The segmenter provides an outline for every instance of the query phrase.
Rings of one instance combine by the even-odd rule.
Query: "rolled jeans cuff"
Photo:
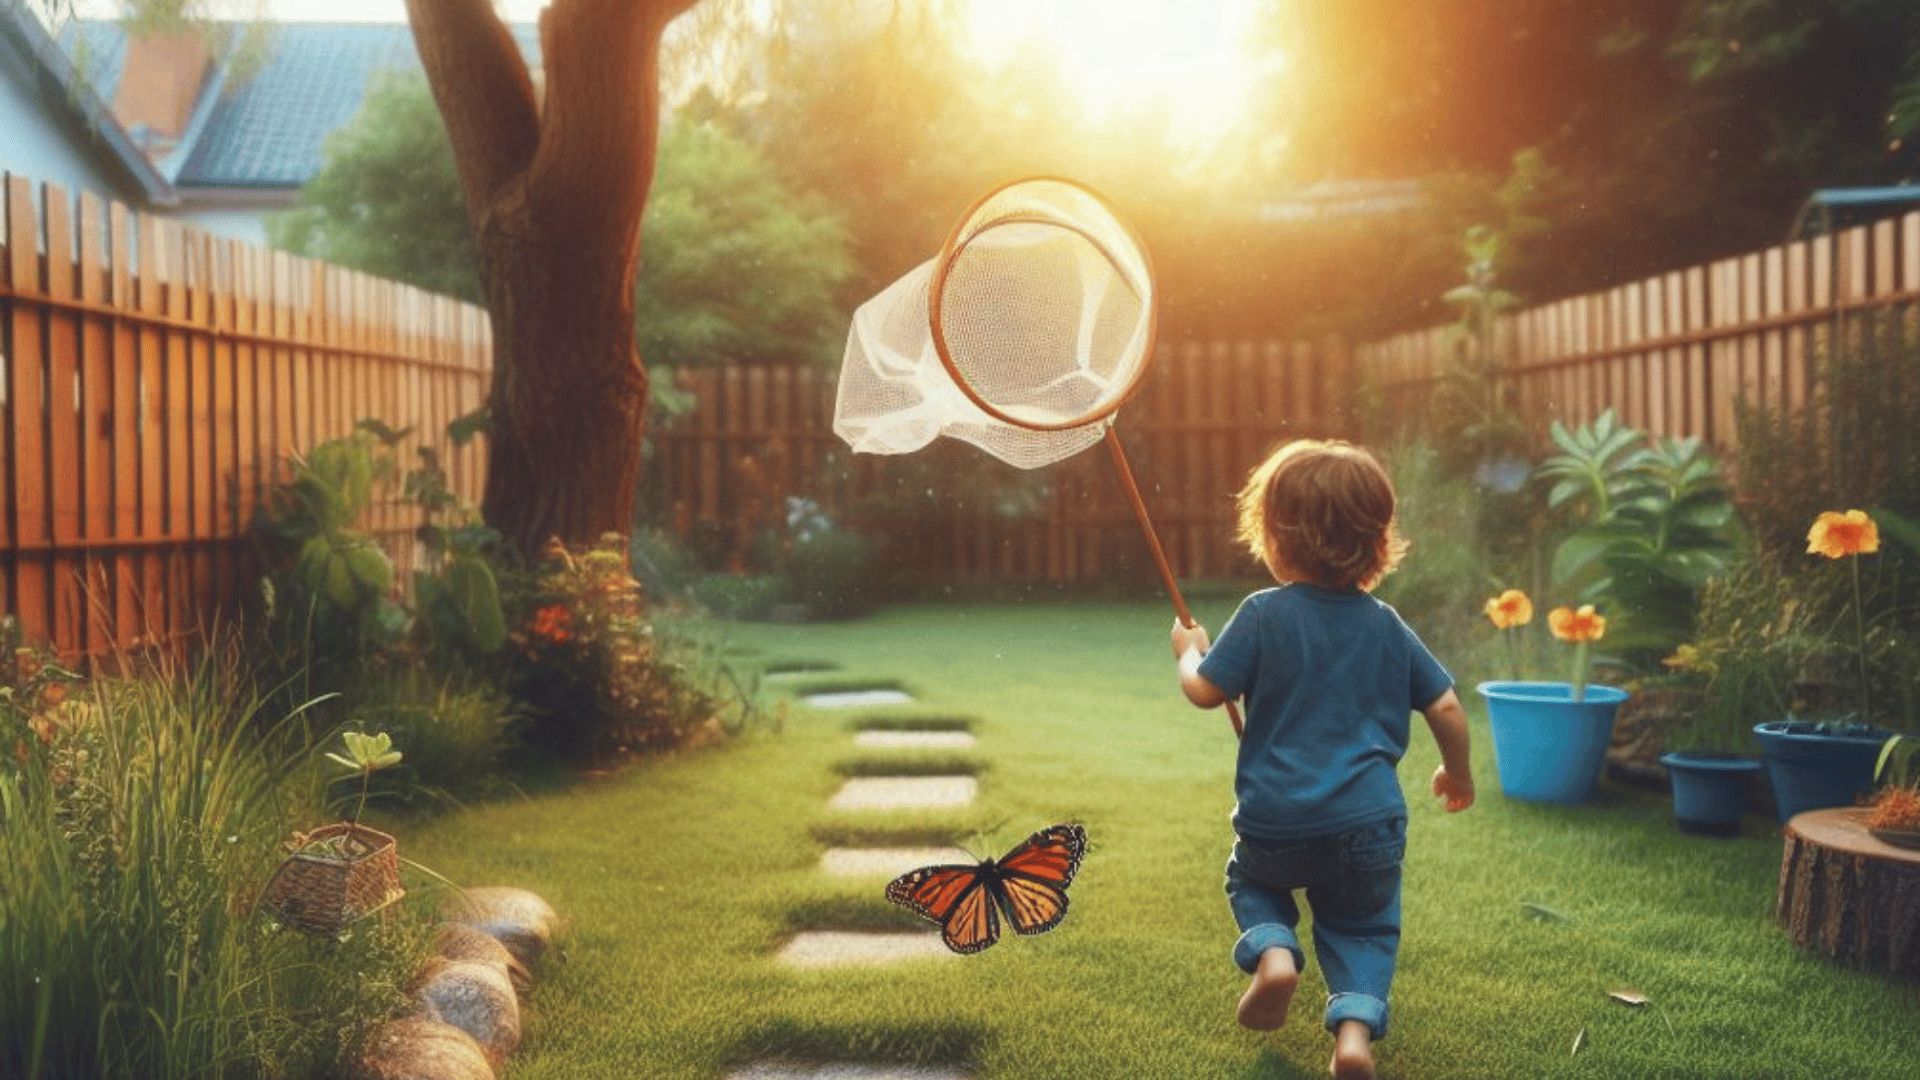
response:
[[[1371,1032],[1371,1038],[1376,1041],[1384,1038],[1387,1032],[1388,1008],[1385,1002],[1373,996],[1359,993],[1341,993],[1330,996],[1326,1011],[1326,1029],[1335,1034],[1342,1021],[1357,1020],[1366,1024]]]
[[[1278,923],[1266,923],[1253,926],[1244,932],[1235,944],[1233,955],[1236,965],[1250,976],[1256,972],[1261,955],[1269,948],[1286,948],[1292,953],[1296,972],[1305,972],[1305,957],[1295,934],[1290,928]]]

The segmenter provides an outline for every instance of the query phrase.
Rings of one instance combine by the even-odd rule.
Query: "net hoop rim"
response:
[[[928,314],[933,346],[952,383],[974,404],[994,420],[1029,430],[1050,432],[1072,430],[1107,421],[1136,394],[1152,357],[1157,334],[1157,281],[1150,254],[1141,236],[1102,193],[1081,182],[1051,174],[1034,174],[1003,182],[976,199],[956,221],[942,245],[928,287]],[[1149,297],[1143,358],[1120,391],[1106,405],[1070,420],[1044,423],[1012,416],[984,399],[962,375],[946,344],[942,297],[951,266],[964,247],[965,229],[982,207],[1011,188],[1034,183],[1051,183],[1074,189],[1091,198],[1117,224],[1138,252]],[[1064,225],[1082,236],[1116,266],[1120,263],[1106,247],[1083,230]]]

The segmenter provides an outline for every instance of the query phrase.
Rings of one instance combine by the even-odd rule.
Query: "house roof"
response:
[[[286,23],[268,26],[264,47],[266,54],[255,73],[242,80],[230,79],[234,50],[226,50],[174,158],[169,161],[175,184],[182,188],[291,188],[303,184],[323,167],[326,137],[351,123],[361,109],[372,81],[379,74],[421,71],[410,25],[403,23]],[[88,76],[100,97],[111,101],[121,75],[126,46],[125,31],[114,21],[85,21],[61,36],[67,50],[86,49]],[[509,26],[531,68],[539,64],[538,31],[531,23]],[[240,25],[232,24],[229,40],[239,40]]]
[[[63,118],[80,136],[81,144],[91,147],[104,170],[150,206],[170,206],[178,204],[177,194],[166,178],[142,154],[105,104],[111,98],[98,95],[68,52],[62,50],[24,3],[0,3],[0,41],[18,50],[36,68],[48,111]]]

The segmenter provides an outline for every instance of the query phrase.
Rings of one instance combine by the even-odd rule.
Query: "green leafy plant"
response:
[[[702,727],[721,725],[718,702],[689,679],[670,642],[661,640],[647,616],[641,587],[628,571],[628,540],[611,533],[589,549],[577,550],[553,540],[516,603],[520,614],[511,633],[521,659],[510,678],[512,693],[534,712],[524,740],[578,761],[605,762],[630,753],[680,744]]]
[[[405,1000],[401,988],[425,956],[427,924],[405,912],[345,945],[274,932],[255,915],[254,902],[280,858],[278,842],[293,821],[319,809],[313,755],[298,714],[273,717],[231,638],[221,635],[191,668],[166,660],[123,659],[125,676],[45,683],[27,717],[0,718],[0,733],[8,734],[7,771],[0,776],[0,992],[0,1075],[22,1080],[97,1077],[113,1080],[171,1080],[215,1076],[322,1077],[336,1075],[344,1055]],[[13,705],[29,700],[16,684]]]
[[[403,757],[400,751],[393,750],[391,737],[383,732],[370,735],[361,732],[349,731],[342,734],[346,755],[328,751],[325,756],[328,760],[347,769],[347,779],[357,775],[361,781],[358,799],[349,818],[350,823],[357,825],[364,810],[373,773],[399,764]]]
[[[1638,653],[1643,661],[1666,654],[1693,635],[1695,610],[1702,588],[1729,568],[1737,553],[1739,532],[1731,491],[1698,439],[1650,438],[1620,422],[1611,408],[1588,424],[1571,430],[1556,421],[1549,432],[1559,452],[1538,466],[1534,476],[1548,484],[1547,503],[1555,511],[1576,516],[1577,525],[1554,547],[1550,575],[1555,590],[1573,594],[1579,602],[1603,605],[1616,615],[1615,648]]]

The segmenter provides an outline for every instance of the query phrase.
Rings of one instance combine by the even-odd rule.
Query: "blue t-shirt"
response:
[[[1282,842],[1341,832],[1362,824],[1405,815],[1405,801],[1395,770],[1409,743],[1411,714],[1433,704],[1452,684],[1452,678],[1390,606],[1359,590],[1335,591],[1300,583],[1255,592],[1243,601],[1203,659],[1198,671],[1231,698],[1245,698],[1245,731],[1237,752],[1235,831],[1251,839]]]

